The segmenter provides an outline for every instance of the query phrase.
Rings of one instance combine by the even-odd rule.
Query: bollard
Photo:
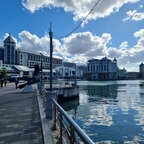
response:
[[[54,91],[47,91],[46,94],[46,109],[45,110],[46,114],[46,118],[50,120],[52,120],[53,115],[53,111],[52,106],[51,98],[54,98],[55,100],[56,96],[56,92]]]

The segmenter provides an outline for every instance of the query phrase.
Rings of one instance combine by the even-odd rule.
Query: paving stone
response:
[[[15,89],[15,85],[11,83],[7,83],[7,87],[3,87],[3,89],[0,89],[0,144],[44,144],[43,139],[41,121],[39,114],[38,104],[36,95],[32,93],[23,93],[21,89]]]

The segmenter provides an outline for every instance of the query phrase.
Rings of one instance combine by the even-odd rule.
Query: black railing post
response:
[[[62,144],[62,123],[63,119],[61,111],[60,113],[60,139],[59,140],[60,144]]]

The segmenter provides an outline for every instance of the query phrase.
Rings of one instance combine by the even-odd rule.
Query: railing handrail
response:
[[[87,144],[94,144],[94,142],[86,135],[84,131],[82,131],[82,130],[77,124],[65,111],[56,101],[54,98],[51,98],[51,100],[53,103],[58,109],[67,120],[73,127],[76,132],[83,142]]]
[[[61,114],[73,128],[76,133],[82,141],[83,142],[86,144],[94,144],[94,143],[89,137],[78,125],[67,113],[57,102],[54,98],[55,97],[50,97],[50,101],[53,103],[55,108],[57,107],[57,109]],[[42,90],[45,94],[49,91],[46,91],[46,89],[42,88]],[[55,119],[56,120],[54,117],[55,121],[54,119],[54,126],[56,123]],[[46,101],[46,96],[45,99],[42,100]],[[58,116],[56,114],[55,112],[55,116]]]

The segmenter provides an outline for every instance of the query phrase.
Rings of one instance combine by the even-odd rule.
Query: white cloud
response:
[[[125,41],[121,43],[119,47],[119,48],[124,50],[128,48],[128,43],[129,42]]]
[[[139,63],[144,62],[143,55],[144,57],[144,29],[140,29],[140,30],[134,33],[134,37],[139,38],[136,44],[136,45],[131,48],[129,48],[127,44],[126,45],[127,49],[126,47],[124,50],[122,46],[119,50],[119,52],[121,52],[119,59],[119,64],[129,68],[130,68],[130,65],[133,70],[136,69],[136,66],[138,71],[138,64],[141,64]],[[123,45],[125,43],[128,43],[126,42],[125,42],[120,45]],[[133,68],[132,66],[133,64]],[[134,67],[135,65],[135,69]]]
[[[144,29],[140,29],[140,30],[134,33],[135,38],[136,37],[140,37],[140,38],[144,37]]]
[[[120,58],[123,53],[123,52],[116,48],[112,47],[110,47],[110,49],[109,47],[107,51],[109,51],[107,53],[109,54],[107,56],[111,58],[115,58],[114,57],[116,58]]]
[[[137,10],[131,10],[127,12],[126,11],[127,17],[123,19],[123,21],[130,20],[132,20],[139,21],[144,19],[144,12],[137,12]],[[142,7],[143,6],[140,6],[140,10]]]
[[[23,0],[22,2],[23,6],[31,12],[33,13],[37,10],[48,7],[48,8],[55,7],[62,7],[65,11],[66,12],[72,12],[74,16],[74,20],[77,21],[75,20],[83,19],[89,12],[95,4],[98,1],[92,0],[62,0],[64,1],[56,0]],[[88,18],[89,20],[93,19],[97,19],[97,18],[109,16],[111,13],[119,11],[120,8],[125,4],[130,3],[134,3],[140,1],[138,0],[110,0],[104,1],[106,0],[101,0],[89,16]]]
[[[133,15],[138,11],[135,10],[131,11],[131,10],[127,12],[126,11],[127,17],[122,20],[125,21],[131,19],[132,16],[133,18]]]
[[[130,65],[136,65],[138,70],[138,65],[142,62],[144,62],[143,60],[144,52],[144,29],[140,29],[140,30],[134,33],[134,37],[138,38],[137,42],[134,46],[130,48],[127,41],[122,42],[118,48],[113,47],[109,47],[109,43],[110,44],[112,39],[111,34],[107,33],[103,33],[101,36],[93,35],[91,32],[75,33],[66,38],[63,38],[61,44],[59,40],[53,39],[54,48],[53,53],[53,54],[59,56],[65,61],[79,63],[87,63],[88,60],[94,58],[99,58],[107,56],[111,59],[115,57],[117,58],[118,62],[118,66],[127,68]],[[44,37],[40,38],[37,36],[28,32],[29,31],[23,31],[18,35],[21,40],[18,44],[19,47],[29,49],[27,50],[44,51],[48,53],[49,53],[49,37],[48,35],[44,35]]]
[[[134,33],[134,36],[140,38],[137,43],[136,47],[140,47],[140,48],[144,49],[144,29],[140,29],[140,30]]]
[[[68,61],[82,63],[86,63],[88,59],[93,58],[91,57],[102,56],[107,55],[107,45],[110,41],[111,39],[111,35],[107,33],[102,34],[102,36],[101,37],[93,35],[92,34],[91,32],[85,32],[81,33],[75,33],[68,37],[62,39],[63,44],[59,43],[61,42],[53,38],[53,48],[54,46],[53,54],[56,55],[60,56],[62,57],[64,61]],[[38,36],[27,31],[21,31],[23,32],[19,33],[19,38],[22,40],[18,43],[17,47],[24,49],[31,50],[40,51],[44,51],[48,53],[49,53],[49,36],[47,35],[43,36],[45,37],[39,38]]]
[[[5,33],[5,36],[4,34],[3,39],[0,39],[0,46],[3,46],[3,41],[11,34],[9,33]],[[16,43],[17,45],[17,39],[15,37],[11,36],[14,40]]]
[[[84,32],[82,33],[78,33],[72,34],[72,35],[68,37],[63,39],[63,43],[65,43],[61,46],[64,47],[68,54],[74,57],[76,57],[82,60],[86,60],[84,61],[87,62],[87,60],[93,57],[106,55],[106,49],[107,49],[106,45],[110,42],[111,38],[111,35],[106,33],[104,33],[101,37],[93,35],[92,34],[91,32]]]
[[[135,13],[132,18],[132,20],[134,20],[138,21],[144,19],[144,13],[140,12],[142,13]]]
[[[21,31],[23,32],[19,33],[19,37],[21,40],[22,41],[18,43],[18,47],[24,49],[38,51],[44,51],[48,53],[49,53],[50,50],[49,37],[48,35],[43,36],[45,37],[39,38],[37,35],[33,34],[29,33],[31,32],[25,31]],[[55,53],[59,52],[59,48],[61,45],[59,41],[55,39],[53,40],[53,44],[55,48]]]

